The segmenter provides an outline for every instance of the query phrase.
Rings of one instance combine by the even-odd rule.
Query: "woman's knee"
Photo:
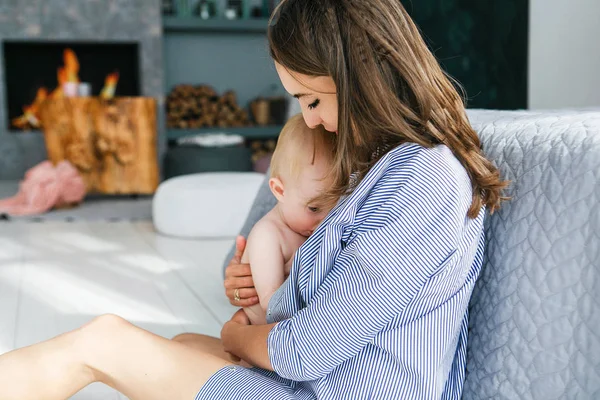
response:
[[[104,314],[96,317],[88,323],[82,327],[83,330],[87,330],[95,332],[117,332],[120,330],[125,329],[133,325],[126,320],[114,314]]]
[[[105,314],[94,318],[77,330],[77,344],[83,354],[88,354],[95,349],[99,349],[110,343],[115,344],[119,338],[124,337],[127,330],[132,329],[134,326],[123,318],[113,314]]]
[[[198,335],[196,335],[191,333],[181,333],[183,334],[179,334],[173,337],[171,340],[178,342],[187,342],[194,339],[193,338]]]
[[[92,376],[94,381],[100,381],[108,384],[108,377],[101,373],[96,364],[98,360],[102,355],[111,353],[110,349],[120,345],[119,339],[125,337],[128,330],[135,327],[123,318],[113,314],[105,314],[100,316],[96,317],[76,331],[75,346],[84,366]]]

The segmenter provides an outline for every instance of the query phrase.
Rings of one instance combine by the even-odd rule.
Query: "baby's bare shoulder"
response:
[[[276,222],[267,218],[263,218],[256,223],[248,235],[246,248],[244,254],[244,261],[252,263],[252,260],[264,262],[266,257],[279,260],[283,256],[282,251],[281,236]]]
[[[259,240],[277,240],[278,242],[280,236],[279,232],[280,228],[277,223],[277,222],[272,219],[265,216],[256,223],[250,232],[248,238],[248,242],[258,239]]]

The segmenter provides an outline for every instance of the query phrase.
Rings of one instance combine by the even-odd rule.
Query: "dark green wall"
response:
[[[468,97],[467,105],[472,108],[517,109],[527,107],[527,54],[528,32],[528,0],[404,0],[404,4],[423,32],[428,43],[446,71],[462,84]],[[166,90],[179,83],[209,83],[219,91],[234,89],[238,94],[241,105],[275,85],[281,87],[268,54],[265,34],[247,34],[194,32],[190,33],[165,33]]]
[[[527,59],[528,37],[528,0],[414,0],[403,2],[410,13],[424,34],[427,42],[446,71],[461,83],[466,90],[468,108],[519,109],[527,107]]]

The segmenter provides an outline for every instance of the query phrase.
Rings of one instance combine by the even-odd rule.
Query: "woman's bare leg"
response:
[[[192,333],[184,333],[174,337],[172,340],[183,344],[190,348],[197,350],[201,352],[213,355],[219,358],[228,360],[230,356],[224,349],[221,340],[217,338],[200,334]]]
[[[194,349],[203,353],[213,355],[221,359],[225,359],[232,363],[248,368],[253,368],[254,366],[240,359],[233,359],[231,355],[224,350],[221,340],[213,337],[194,333],[184,333],[174,337],[173,340],[183,344],[190,348]]]
[[[212,354],[208,354],[180,343],[163,338],[141,329],[114,315],[106,315],[97,318],[85,326],[42,343],[14,351],[0,356],[0,400],[66,399],[90,383],[99,381],[113,387],[133,400],[170,399],[192,399],[212,374],[231,363]]]

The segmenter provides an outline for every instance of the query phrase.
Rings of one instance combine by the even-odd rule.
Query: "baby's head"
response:
[[[335,152],[336,135],[320,126],[311,130],[305,123],[300,113],[290,119],[284,127],[279,137],[276,148],[271,161],[271,177],[269,182],[271,190],[279,202],[278,206],[285,223],[294,231],[304,236],[310,236],[334,205],[317,199],[331,183],[328,178]]]

